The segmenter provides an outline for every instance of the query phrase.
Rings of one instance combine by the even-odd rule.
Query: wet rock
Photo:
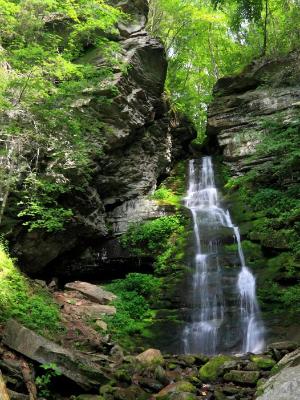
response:
[[[70,290],[76,291],[81,293],[86,297],[94,302],[101,304],[108,304],[112,301],[116,299],[116,295],[110,292],[105,290],[101,287],[96,285],[85,282],[77,281],[69,283],[65,284],[65,289]]]
[[[42,364],[55,363],[62,373],[65,376],[80,386],[85,389],[89,389],[97,387],[108,379],[107,372],[103,370],[100,366],[95,363],[91,362],[89,358],[78,352],[72,352],[53,342],[48,340],[37,334],[13,320],[9,320],[6,325],[3,335],[3,342],[12,349],[22,354],[30,359],[38,362]]]
[[[160,351],[161,350],[153,349],[149,349],[135,357],[137,358],[136,359],[143,364],[162,364],[164,363],[164,359]]]
[[[223,379],[226,381],[243,384],[250,385],[255,385],[258,380],[260,375],[258,371],[248,371],[232,370],[224,375]]]

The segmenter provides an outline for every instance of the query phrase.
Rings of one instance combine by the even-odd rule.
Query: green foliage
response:
[[[261,143],[257,145],[255,154],[249,159],[266,158],[271,157],[272,159],[256,166],[252,166],[250,171],[243,176],[236,179],[230,179],[225,187],[229,193],[238,195],[240,204],[247,205],[248,209],[247,213],[249,222],[247,233],[248,239],[260,244],[263,250],[268,256],[268,260],[264,260],[257,252],[261,264],[260,268],[264,267],[260,272],[258,282],[258,295],[264,311],[276,314],[286,313],[286,320],[291,320],[298,317],[300,308],[296,305],[299,300],[298,284],[300,277],[300,229],[299,218],[300,214],[299,185],[297,179],[299,175],[300,157],[299,150],[300,146],[299,123],[299,118],[295,118],[287,123],[279,118],[275,119],[268,117],[261,121],[261,127],[263,131]],[[272,252],[277,251],[271,257],[266,249]],[[241,214],[241,219],[245,221],[245,215]],[[255,249],[251,253],[255,256]]]
[[[77,0],[71,1],[53,0],[1,0],[0,5],[0,83],[1,140],[7,145],[9,156],[6,166],[1,165],[0,183],[5,189],[7,196],[17,188],[22,197],[22,184],[24,177],[34,175],[37,181],[50,181],[55,185],[65,186],[65,191],[72,186],[83,187],[90,178],[92,160],[102,154],[106,131],[105,125],[99,119],[97,107],[105,107],[116,93],[114,88],[109,89],[109,81],[116,67],[123,71],[125,67],[120,61],[120,46],[115,39],[117,32],[116,25],[118,20],[126,16],[117,8],[113,7],[103,0]],[[60,205],[56,191],[45,190],[48,197],[45,202],[44,190],[38,191],[36,182],[25,180],[25,198],[19,198],[21,207],[19,215],[30,229],[45,229],[49,231],[62,229],[64,222],[72,216],[71,211]],[[83,56],[92,51],[97,53],[97,58],[102,60],[101,69]],[[84,107],[93,98],[95,107]],[[99,89],[107,88],[105,95],[99,95]],[[32,190],[35,195],[27,196]]]
[[[195,124],[199,133],[197,144],[204,140],[208,104],[211,102],[213,86],[219,78],[239,72],[252,60],[263,54],[270,55],[286,53],[299,47],[299,28],[300,8],[298,3],[291,0],[236,0],[232,1],[216,0],[200,2],[195,0],[190,1],[182,0],[150,0],[150,7],[149,29],[165,43],[169,60],[169,66],[167,82],[167,93],[172,102],[173,108],[187,114]]]
[[[58,307],[53,302],[49,294],[44,290],[35,287],[31,287],[29,283],[15,265],[13,260],[9,257],[5,249],[2,244],[0,247],[0,276],[1,274],[0,285],[1,298],[0,300],[1,320],[5,321],[10,318],[14,318],[18,320],[29,328],[34,330],[42,334],[52,334],[59,331],[60,327],[60,316]]]
[[[50,386],[54,378],[62,375],[61,371],[60,370],[55,363],[50,363],[46,364],[42,364],[40,367],[41,368],[45,371],[42,375],[36,377],[35,382],[37,386],[39,396],[43,397],[47,399],[54,399],[53,394],[52,396]]]
[[[179,204],[180,198],[173,193],[172,190],[169,189],[162,185],[156,190],[152,196],[153,199],[159,201],[157,202],[161,205],[171,205],[178,206]]]
[[[179,216],[166,216],[149,221],[139,224],[135,224],[131,226],[127,232],[122,238],[122,244],[126,247],[130,248],[134,252],[140,254],[141,252],[150,253],[157,253],[164,249],[166,243],[173,232],[180,228],[180,220]]]
[[[161,280],[158,278],[151,275],[145,274],[135,273],[131,273],[126,276],[126,279],[121,279],[115,281],[109,285],[110,290],[117,293],[136,292],[140,296],[142,296],[147,299],[155,299],[159,292]]]
[[[71,218],[73,214],[72,210],[59,207],[57,199],[67,191],[68,187],[62,184],[54,183],[45,180],[37,179],[35,175],[29,175],[25,180],[24,184],[23,201],[19,202],[19,206],[22,206],[22,211],[19,212],[18,217],[22,217],[25,221],[23,225],[28,226],[30,232],[34,229],[43,229],[49,232],[63,230],[65,222]]]
[[[114,303],[117,309],[116,315],[108,318],[109,327],[114,336],[122,342],[130,343],[130,336],[133,335],[140,334],[149,321],[153,317],[153,313],[151,310],[151,305],[155,300],[160,290],[161,283],[160,279],[151,275],[136,273],[130,273],[123,279],[117,280],[108,285],[108,289],[115,293],[118,297]]]

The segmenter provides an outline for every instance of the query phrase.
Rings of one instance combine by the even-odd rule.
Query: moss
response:
[[[265,370],[271,369],[275,366],[276,362],[272,359],[268,357],[256,356],[251,356],[251,361],[252,361],[256,364],[258,368],[263,369],[267,369]]]
[[[229,356],[224,355],[220,355],[214,357],[204,365],[200,368],[199,373],[200,379],[204,380],[205,381],[215,381],[218,377],[220,374],[220,368],[225,362],[233,360],[233,358]]]
[[[232,370],[224,375],[224,380],[227,381],[231,382],[244,384],[255,385],[259,378],[260,374],[258,371],[248,371]]]

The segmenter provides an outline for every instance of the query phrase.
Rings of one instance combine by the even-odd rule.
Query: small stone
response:
[[[95,320],[97,321],[95,322],[98,327],[104,331],[107,331],[108,326],[107,323],[102,320],[98,319],[99,320]]]
[[[54,290],[53,291],[58,289],[58,278],[55,277],[53,278],[52,279],[48,285],[48,287],[50,290]]]
[[[258,369],[258,367],[256,363],[254,362],[249,362],[244,368],[244,370],[249,371],[257,371]]]
[[[47,286],[47,284],[44,280],[36,279],[33,281],[38,285],[43,288],[46,288]]]
[[[124,358],[124,354],[123,350],[120,345],[115,345],[111,350],[110,352],[112,359],[114,362],[119,364],[122,363],[122,362]]]

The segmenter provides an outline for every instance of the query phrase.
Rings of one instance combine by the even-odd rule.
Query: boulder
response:
[[[285,351],[291,352],[297,349],[299,345],[295,342],[291,341],[284,341],[280,342],[272,343],[268,345],[268,349],[272,350]]]
[[[205,381],[213,381],[217,379],[222,373],[222,367],[225,363],[233,360],[233,358],[229,356],[223,355],[219,355],[214,357],[201,367],[199,371],[199,378]]]
[[[164,361],[164,359],[160,351],[161,350],[153,349],[149,349],[145,351],[137,356],[136,357],[137,360],[143,364],[162,364]]]
[[[156,396],[159,400],[159,398],[163,398],[173,393],[187,393],[192,394],[196,393],[197,390],[195,386],[193,386],[190,382],[184,381],[178,381],[178,382],[170,384],[160,391]]]
[[[241,384],[250,385],[255,385],[258,380],[260,375],[258,371],[250,371],[232,370],[224,375],[224,380],[227,381]]]
[[[265,356],[258,356],[254,355],[256,356],[251,356],[251,361],[255,363],[259,369],[268,370],[273,368],[276,363],[272,358]]]
[[[65,289],[69,290],[73,290],[81,293],[86,297],[94,302],[101,304],[108,304],[112,301],[116,299],[116,295],[110,292],[105,290],[101,287],[96,285],[85,282],[77,281],[69,283],[65,284]]]
[[[259,387],[257,400],[299,400],[300,396],[300,351],[298,350],[285,356],[278,364],[279,372],[270,378],[263,384]]]
[[[42,364],[55,363],[63,375],[71,380],[84,389],[88,390],[97,387],[108,380],[108,372],[95,363],[90,361],[90,359],[82,353],[77,352],[73,352],[35,333],[14,320],[9,320],[5,327],[3,335],[3,341],[5,345],[27,357]]]

